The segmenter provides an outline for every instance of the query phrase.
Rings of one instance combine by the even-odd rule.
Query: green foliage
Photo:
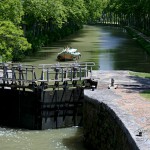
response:
[[[48,11],[49,9],[48,13],[49,11],[48,20],[52,19],[51,20],[52,24],[53,24],[58,27],[61,28],[63,24],[67,22],[67,15],[66,11],[67,12],[66,8],[63,4],[63,0],[49,0],[48,3]]]
[[[148,36],[150,35],[150,22],[149,24],[150,16],[150,5],[149,0],[122,0],[124,1],[118,0],[109,0],[109,2],[105,10],[104,9],[104,14],[107,15],[107,18],[111,18],[111,23],[117,24],[125,26],[125,25],[128,26],[132,27]],[[113,15],[113,19],[112,17]]]
[[[85,0],[86,8],[88,12],[88,14],[87,18],[89,22],[93,22],[98,20],[96,19],[99,19],[102,14],[103,9],[107,6],[108,0]]]
[[[1,22],[3,20],[9,20],[13,22],[13,23],[17,25],[18,24],[20,23],[22,18],[21,18],[23,14],[23,12],[22,5],[20,0],[1,0],[0,3],[0,18]]]
[[[24,35],[22,30],[14,25],[11,21],[0,21],[0,54],[3,58],[4,61],[11,60],[16,60],[22,57],[23,57],[24,50],[25,51],[30,48],[31,48],[31,44],[28,43],[26,38],[23,37]]]
[[[64,6],[62,5],[62,1],[60,0],[24,0],[23,5],[24,10],[25,14],[24,19],[26,23],[26,24],[30,24],[39,23],[37,24],[41,26],[45,25],[42,23],[46,23],[51,20],[52,23],[60,27],[61,27],[64,22],[66,22],[66,15],[65,11],[66,11]]]
[[[26,35],[26,36],[31,44],[32,42],[32,52],[34,52],[38,50],[43,46],[51,41],[56,38],[54,33],[59,29],[57,28],[62,28],[63,24],[67,22],[66,13],[66,9],[64,5],[62,4],[62,0],[24,0],[23,5],[24,10],[25,14],[23,18],[23,24]]]
[[[20,0],[1,0],[0,3],[0,42],[0,54],[3,58],[3,61],[12,60],[17,60],[22,58],[24,54],[23,54],[27,49],[31,48],[31,44],[29,44],[27,40],[24,36],[23,29],[22,31],[19,24],[21,23],[23,14],[23,9],[22,4]]]
[[[32,42],[32,48],[33,48],[32,52],[34,52],[41,48],[42,46],[54,41],[62,38],[78,30],[88,21],[93,21],[97,19],[100,15],[105,5],[108,0],[55,0],[24,0],[23,3],[24,16],[23,17],[23,24],[26,35],[26,36],[31,44]],[[89,4],[90,1],[90,6]]]
[[[100,16],[104,7],[106,6],[108,0],[1,0],[0,3],[0,44],[0,55],[2,55],[5,60],[17,60],[22,59],[25,54],[29,54],[35,52],[40,49],[44,46],[49,43],[60,39],[68,35],[73,33],[81,28],[82,28],[83,24],[97,20]],[[22,25],[23,31],[18,27]],[[30,51],[31,44],[28,43],[32,43],[32,48]]]
[[[128,15],[134,14],[135,15],[138,17],[139,17],[139,14],[142,14],[146,12],[149,13],[150,11],[150,5],[149,0],[122,0],[124,1],[116,0],[109,0],[108,7],[107,6],[108,11],[113,11],[115,13],[120,13]]]
[[[69,21],[72,21],[78,23],[76,24],[81,23],[85,23],[88,11],[87,12],[86,6],[84,2],[84,0],[64,0],[64,6],[66,7],[67,13],[67,17]]]

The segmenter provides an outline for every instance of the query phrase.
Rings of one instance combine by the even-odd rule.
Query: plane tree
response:
[[[25,12],[23,19],[23,24],[25,32],[29,40],[32,43],[33,51],[37,51],[39,49],[44,45],[49,44],[54,41],[62,38],[65,36],[70,34],[79,29],[85,23],[85,19],[87,11],[84,4],[84,0],[24,0],[23,2],[24,14]]]
[[[4,62],[5,61],[11,60],[14,61],[21,60],[24,56],[25,51],[27,51],[27,49],[31,49],[31,44],[29,44],[27,40],[24,36],[23,30],[22,30],[18,27],[17,27],[10,21],[0,21],[0,54],[2,57]]]
[[[108,0],[4,0],[0,2],[0,39],[1,43],[0,50],[0,54],[6,59],[18,60],[23,58],[23,56],[38,51],[38,50],[54,41],[64,38],[67,35],[71,34],[76,31],[82,28],[84,24],[90,23],[95,21],[99,18],[102,13],[103,8],[106,6]]]
[[[82,28],[84,26],[82,25],[86,23],[87,14],[87,10],[85,6],[84,0],[63,0],[63,4],[65,7],[66,8],[67,22],[64,23],[62,29],[60,30],[62,34],[62,37],[70,34]]]
[[[21,0],[2,0],[4,1],[0,1],[0,40],[0,54],[2,57],[4,62],[5,61],[12,60],[14,61],[20,59],[24,56],[24,51],[26,51],[31,48],[31,44],[29,44],[27,40],[24,36],[24,33],[20,25],[23,13],[22,5],[20,1]]]
[[[99,20],[100,16],[102,15],[103,9],[107,6],[108,0],[84,0],[86,5],[86,9],[88,10],[88,14],[87,17],[88,23],[92,23],[98,20]]]
[[[128,25],[133,27],[137,29],[146,34],[150,35],[150,29],[149,31],[150,25],[150,5],[149,0],[109,0],[109,2],[107,6],[107,9],[105,9],[105,13],[112,13],[116,15],[118,19],[117,21],[119,24]]]
[[[57,28],[61,28],[64,22],[66,22],[66,12],[65,8],[62,3],[62,0],[24,0],[23,5],[24,10],[23,23],[25,33],[31,43],[32,43],[33,51],[37,51],[37,50],[41,49],[41,47],[51,40],[53,41],[53,33]]]

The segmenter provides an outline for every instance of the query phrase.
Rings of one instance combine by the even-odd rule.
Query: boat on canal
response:
[[[81,57],[81,53],[79,52],[78,51],[76,48],[66,47],[67,48],[63,48],[63,49],[59,54],[58,52],[57,59],[60,61],[66,61],[73,60],[77,60]]]

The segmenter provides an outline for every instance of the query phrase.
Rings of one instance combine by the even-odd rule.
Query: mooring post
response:
[[[114,84],[114,79],[112,77],[111,79],[110,83],[111,82],[109,86],[108,85],[108,89],[112,88],[117,89],[118,87],[119,86]]]
[[[114,84],[114,80],[115,79],[111,78],[111,85],[113,88]]]

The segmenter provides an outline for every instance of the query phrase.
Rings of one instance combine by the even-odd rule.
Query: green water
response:
[[[49,47],[45,47],[39,52],[35,55],[31,57],[29,57],[24,60],[24,63],[28,63],[32,64],[36,66],[39,64],[54,64],[58,63],[57,59],[57,54],[61,51],[63,47],[67,45],[78,49],[81,54],[81,58],[77,61],[82,62],[95,62],[96,65],[95,65],[94,69],[109,70],[128,70],[144,72],[150,72],[149,65],[150,67],[150,58],[137,42],[136,40],[131,38],[126,32],[126,31],[121,28],[111,27],[104,27],[100,26],[96,25],[98,26],[86,26],[81,30],[75,34],[70,36],[65,39],[61,40],[58,42],[54,43]],[[68,62],[72,62],[74,61],[70,61]]]
[[[58,129],[53,129],[38,131],[19,130],[13,129],[4,128],[0,128],[0,150],[85,150],[83,143],[83,141],[82,128],[76,127],[72,127],[68,128]]]

